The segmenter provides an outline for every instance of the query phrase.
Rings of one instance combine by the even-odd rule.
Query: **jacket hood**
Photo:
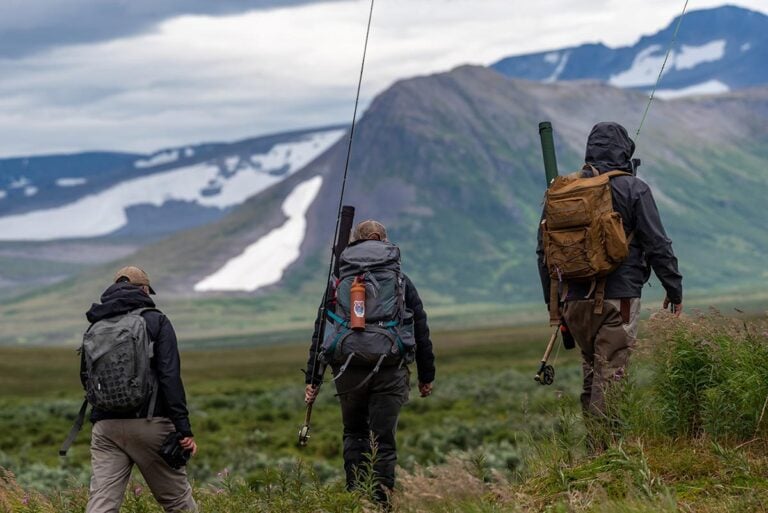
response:
[[[86,314],[87,319],[91,323],[107,318],[127,313],[133,310],[144,308],[154,308],[156,303],[138,286],[126,282],[113,284],[105,290],[100,299],[101,303],[93,303]]]
[[[613,122],[600,122],[593,127],[589,135],[586,148],[585,163],[590,164],[602,173],[613,170],[619,170],[633,172],[631,159],[635,149],[635,143],[629,136],[626,129],[620,124]]]

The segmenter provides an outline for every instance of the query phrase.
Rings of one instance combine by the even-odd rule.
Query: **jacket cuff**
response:
[[[308,385],[321,385],[323,382],[323,378],[319,376],[316,376],[313,380],[308,373],[305,379],[305,384]]]
[[[419,383],[431,383],[434,381],[435,377],[435,371],[433,370],[429,372],[418,373],[418,379]]]
[[[667,297],[672,304],[678,304],[682,303],[682,294],[679,292],[671,293],[667,292]]]
[[[174,425],[177,432],[179,432],[182,436],[186,437],[190,437],[194,436],[192,432],[190,423],[188,418],[184,417],[185,418],[171,419]]]

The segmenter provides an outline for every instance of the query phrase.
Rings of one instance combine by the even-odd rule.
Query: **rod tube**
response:
[[[342,209],[339,230],[336,243],[334,246],[334,275],[338,277],[340,264],[339,259],[341,254],[349,243],[352,228],[354,223],[355,209],[353,206],[345,205]]]
[[[547,187],[551,184],[554,178],[558,176],[558,170],[553,135],[553,130],[551,122],[547,121],[539,122],[539,131],[544,165],[546,177]]]

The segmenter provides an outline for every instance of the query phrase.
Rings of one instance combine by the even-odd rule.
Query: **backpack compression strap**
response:
[[[377,363],[371,372],[357,385],[351,389],[341,392],[336,393],[334,397],[337,397],[351,393],[360,389],[368,383],[373,376],[379,372],[382,363],[386,357],[386,354],[382,354],[378,360]],[[335,377],[337,378],[342,374],[340,373]],[[354,352],[353,354],[349,356],[354,356]]]

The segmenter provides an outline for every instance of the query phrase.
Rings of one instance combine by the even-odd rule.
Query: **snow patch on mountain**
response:
[[[710,80],[705,82],[684,88],[679,89],[659,90],[656,91],[655,96],[664,99],[671,99],[695,95],[719,94],[729,92],[730,88],[725,84],[717,80]]]
[[[55,183],[59,187],[74,187],[84,185],[87,183],[87,179],[81,177],[75,178],[70,178],[61,178],[57,179]]]
[[[678,70],[692,69],[701,64],[720,60],[725,56],[726,40],[717,40],[700,46],[693,46],[683,45],[679,52],[674,52],[674,67]]]
[[[171,163],[177,161],[179,157],[179,150],[168,150],[156,154],[147,159],[140,159],[134,162],[134,167],[138,169],[143,169]]]
[[[1,190],[0,188],[0,199],[2,199],[6,197],[7,196],[7,192],[5,190]]]
[[[550,76],[543,81],[546,83],[553,83],[557,81],[564,70],[568,62],[570,56],[570,52],[565,51],[560,58],[556,68]]]
[[[238,157],[230,157],[225,160],[225,163],[226,167],[229,172],[234,172],[237,170],[238,166],[240,163],[240,158]]]
[[[31,185],[33,183],[27,178],[23,176],[12,180],[8,186],[9,189],[21,189]]]
[[[652,86],[656,81],[665,57],[665,52],[661,45],[654,44],[638,52],[630,68],[617,74],[610,76],[609,84],[619,87],[633,87]],[[683,70],[692,69],[701,64],[711,62],[716,62],[725,56],[726,40],[717,40],[706,44],[698,46],[683,45],[680,50],[671,52],[669,61],[670,65],[663,72],[667,73],[670,69]]]
[[[662,52],[662,45],[651,45],[638,53],[629,69],[610,77],[609,84],[619,87],[632,87],[654,85],[655,81],[664,59],[663,53],[657,56],[657,52]]]
[[[124,181],[108,189],[81,198],[63,206],[0,218],[0,240],[49,240],[105,236],[127,225],[127,209],[132,206],[147,205],[161,206],[170,201],[192,202],[203,206],[224,209],[241,203],[250,197],[284,179],[313,160],[341,137],[343,130],[328,130],[305,135],[301,140],[276,145],[267,153],[248,156],[243,162],[258,162],[258,166],[241,166],[234,172],[223,169],[215,162],[187,166]],[[28,179],[23,186],[29,186]]]
[[[219,270],[196,284],[193,289],[198,292],[213,291],[241,291],[252,292],[260,288],[278,283],[282,278],[285,271],[300,255],[300,248],[306,234],[307,226],[306,213],[319,193],[322,183],[322,176],[316,176],[297,185],[282,203],[282,211],[288,218],[283,225],[273,230],[246,248],[244,252],[230,260]]]
[[[550,52],[544,55],[544,61],[545,63],[554,65],[558,63],[560,60],[560,53],[558,52]]]
[[[38,193],[38,188],[34,186],[30,185],[25,187],[23,192],[25,197],[31,197]]]

